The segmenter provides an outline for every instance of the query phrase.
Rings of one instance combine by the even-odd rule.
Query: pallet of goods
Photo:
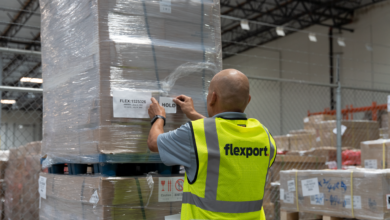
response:
[[[147,139],[150,127],[150,121],[147,109],[152,96],[162,103],[166,103],[171,108],[166,107],[167,117],[166,132],[177,128],[188,121],[182,111],[173,103],[172,98],[184,93],[193,98],[195,109],[202,114],[206,114],[205,94],[211,77],[222,69],[221,52],[220,21],[219,1],[180,1],[172,0],[169,4],[163,1],[150,1],[142,0],[120,1],[101,0],[65,2],[61,0],[40,0],[41,11],[43,79],[44,83],[43,140],[43,153],[51,164],[68,163],[102,163],[134,161],[161,162],[158,154],[150,153],[147,146]]]
[[[151,126],[147,109],[153,96],[165,108],[167,115],[165,132],[175,129],[188,122],[184,113],[171,100],[178,95],[185,94],[193,98],[195,109],[202,114],[206,114],[206,104],[205,99],[209,81],[222,67],[220,21],[220,6],[218,0],[204,1],[189,1],[103,0],[80,1],[40,0],[42,36],[42,74],[44,83],[43,136],[42,155],[44,159],[41,166],[48,167],[48,173],[41,173],[39,180],[39,193],[41,202],[40,219],[164,219],[164,216],[180,213],[184,176],[179,174],[179,166],[168,167],[162,164],[159,154],[150,152],[147,145],[147,140]],[[152,172],[152,177],[145,175]]]
[[[289,215],[294,216],[299,212],[305,212],[325,216],[348,218],[367,219],[374,219],[381,220],[390,218],[389,202],[390,196],[390,170],[384,170],[352,169],[354,170],[298,170],[282,171],[280,174],[280,193],[281,215],[287,216]]]
[[[364,168],[375,169],[386,169],[390,168],[390,139],[377,139],[379,140],[367,141],[361,142],[361,163]]]

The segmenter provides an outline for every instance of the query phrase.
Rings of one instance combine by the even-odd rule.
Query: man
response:
[[[152,103],[149,108],[149,115],[152,119],[152,127],[148,139],[149,149],[154,152],[159,152],[162,162],[167,165],[184,165],[186,172],[185,182],[183,188],[183,201],[181,219],[259,219],[264,220],[265,216],[262,207],[262,203],[268,170],[275,158],[276,152],[275,142],[265,127],[255,119],[247,119],[244,111],[251,99],[249,92],[249,80],[243,73],[233,69],[228,69],[220,72],[213,77],[209,87],[207,99],[207,111],[211,118],[207,118],[195,111],[191,97],[182,95],[173,100],[182,110],[191,121],[178,129],[164,134],[163,128],[165,121],[165,109],[152,97]]]

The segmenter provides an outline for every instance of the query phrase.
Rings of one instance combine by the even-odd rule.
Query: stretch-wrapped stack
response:
[[[315,214],[335,217],[339,217],[363,219],[375,219],[382,220],[390,218],[390,211],[388,208],[390,205],[390,170],[384,170],[354,169],[356,170],[293,170],[280,172],[280,186],[281,210],[289,212],[306,212]]]
[[[137,115],[123,116],[117,114],[113,102],[118,94],[148,93],[149,97],[173,97],[183,94],[193,97],[196,111],[206,115],[205,97],[211,77],[221,69],[220,5],[218,0],[191,1],[175,0],[164,1],[150,0],[88,0],[82,1],[40,0],[42,36],[42,59],[44,88],[43,143],[43,152],[53,162],[85,162],[95,154],[122,154],[149,153],[146,142],[150,127],[150,120],[147,115],[137,119]],[[189,121],[179,108],[175,114],[168,114],[165,131],[172,130]],[[133,99],[131,94],[124,101]]]

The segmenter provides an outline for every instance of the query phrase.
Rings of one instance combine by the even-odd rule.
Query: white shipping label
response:
[[[40,197],[46,199],[46,186],[47,178],[42,176],[40,176],[38,182],[39,180],[39,191]]]
[[[163,13],[171,13],[171,0],[161,0],[160,3],[160,12]]]
[[[126,90],[113,90],[113,110],[115,118],[149,118],[148,109],[151,103],[151,97],[152,97],[150,92],[137,92]]]
[[[90,199],[89,202],[93,204],[97,204],[99,201],[98,191],[96,190],[95,190]]]
[[[182,201],[183,192],[184,178],[185,177],[160,177],[159,180],[158,198],[158,202],[167,202]]]
[[[362,209],[361,196],[353,196],[353,201],[354,209]],[[349,195],[345,195],[344,204],[345,202],[345,208],[351,209],[351,196]]]
[[[390,194],[387,194],[386,197],[387,209],[390,209]]]
[[[318,178],[313,178],[311,179],[302,180],[301,182],[302,188],[302,192],[303,196],[310,196],[319,194]]]
[[[296,187],[295,189],[295,180],[289,180],[291,181],[287,181],[288,191],[290,192],[295,191]]]
[[[377,169],[378,169],[377,164],[377,160],[364,160],[364,168]]]
[[[341,135],[343,135],[347,128],[346,126],[342,125],[341,126]],[[337,128],[335,128],[334,130],[333,128],[333,133],[336,134],[337,134]]]
[[[294,193],[290,192],[286,192],[288,193],[285,193],[285,197],[284,201],[285,203],[294,204]]]
[[[304,118],[304,123],[308,123],[309,122],[309,118],[307,117]]]
[[[319,194],[310,196],[310,203],[313,205],[324,205],[324,194],[322,193]]]
[[[160,104],[163,108],[164,107],[166,113],[176,113],[177,107],[175,103],[173,102],[173,98],[164,97],[160,97]]]
[[[285,197],[284,189],[280,189],[280,200],[284,201]]]

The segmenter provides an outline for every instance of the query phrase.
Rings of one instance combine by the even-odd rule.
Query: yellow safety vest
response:
[[[276,154],[276,150],[275,143],[268,131],[260,122],[255,119],[239,119],[207,118],[191,122],[190,124],[193,132],[195,151],[197,162],[197,172],[194,179],[191,183],[186,176],[183,188],[183,200],[181,216],[181,220],[236,219],[242,220],[249,219],[257,219],[266,220],[262,206],[264,192],[268,170],[274,159]]]

